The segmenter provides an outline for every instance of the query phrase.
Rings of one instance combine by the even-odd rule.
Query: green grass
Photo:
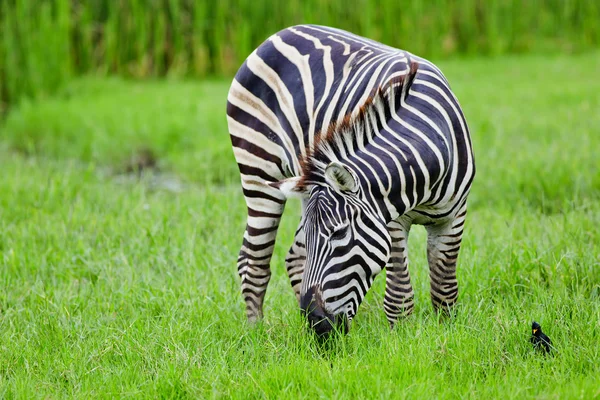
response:
[[[280,232],[266,304],[266,320],[254,328],[246,325],[235,265],[245,221],[245,207],[227,135],[224,108],[228,82],[161,81],[145,84],[88,78],[73,83],[48,100],[21,105],[10,113],[0,131],[0,381],[0,397],[5,398],[158,398],[291,398],[600,398],[600,175],[598,171],[600,82],[595,78],[600,67],[600,53],[569,57],[531,57],[447,62],[441,64],[463,106],[472,130],[478,168],[459,265],[460,305],[456,319],[438,322],[429,302],[424,230],[417,226],[410,235],[411,269],[417,300],[415,314],[390,332],[382,309],[384,281],[380,276],[360,309],[348,336],[336,339],[326,348],[319,346],[304,328],[282,264],[298,219],[298,203],[290,202]],[[143,146],[154,150],[164,177],[185,183],[180,191],[167,191],[149,175],[134,183],[118,175],[130,156]],[[536,355],[528,342],[532,318],[538,321],[557,346],[555,356]]]
[[[24,154],[39,154],[59,159],[72,159],[109,166],[116,172],[124,167],[128,160],[141,149],[147,148],[159,155],[161,163],[178,172],[182,177],[199,182],[219,183],[236,175],[238,170],[232,156],[231,145],[227,133],[224,113],[229,82],[203,82],[159,81],[142,83],[126,82],[116,79],[89,79],[74,82],[59,91],[56,97],[37,103],[23,102],[18,110],[8,115],[4,130],[5,142],[13,149]]]

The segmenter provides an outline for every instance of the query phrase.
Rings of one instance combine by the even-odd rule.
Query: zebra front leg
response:
[[[300,292],[306,256],[305,237],[302,221],[301,221],[295,235],[294,241],[285,259],[287,272],[290,280],[290,283],[297,299],[299,305],[300,303]]]
[[[449,313],[457,300],[458,294],[458,286],[456,276],[456,267],[458,256],[460,250],[463,228],[466,216],[466,204],[458,212],[454,219],[438,224],[427,226],[428,238],[428,243],[427,254],[430,271],[430,292],[433,305],[437,311],[442,311]]]
[[[387,224],[392,240],[392,246],[390,259],[386,267],[386,288],[384,302],[384,307],[387,318],[392,329],[399,317],[409,316],[412,312],[414,307],[414,292],[410,281],[410,277],[408,267],[408,254],[407,243],[410,226],[410,222],[406,221],[393,221]]]
[[[303,228],[306,205],[306,202],[303,198],[302,203],[302,208],[301,219],[299,223],[299,226],[295,234],[294,241],[285,259],[287,272],[290,280],[290,283],[297,299],[299,305],[300,303],[300,292],[304,267],[306,259],[305,232]]]
[[[263,317],[263,304],[266,291],[271,275],[270,262],[274,248],[277,231],[284,208],[285,202],[280,193],[270,188],[265,188],[261,191],[251,190],[245,190],[248,209],[247,225],[238,259],[238,273],[241,279],[242,294],[246,305],[246,313],[249,322],[253,322]]]

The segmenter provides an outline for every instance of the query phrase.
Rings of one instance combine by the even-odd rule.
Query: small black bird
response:
[[[552,343],[549,337],[542,332],[541,326],[537,322],[533,321],[532,326],[532,336],[530,340],[536,349],[543,348],[548,354],[551,350]]]

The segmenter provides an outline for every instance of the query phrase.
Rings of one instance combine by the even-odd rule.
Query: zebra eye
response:
[[[331,236],[331,240],[341,240],[345,238],[347,230],[347,227],[343,227],[335,229]]]

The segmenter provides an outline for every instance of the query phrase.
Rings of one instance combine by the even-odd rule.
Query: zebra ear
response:
[[[345,191],[356,192],[358,189],[358,181],[354,174],[350,170],[340,163],[334,161],[327,166],[325,170],[325,177],[327,182],[335,189],[339,191]]]
[[[305,186],[301,184],[302,177],[293,177],[291,178],[284,179],[278,182],[270,183],[268,185],[279,190],[287,198],[304,198],[308,197],[309,193]]]

